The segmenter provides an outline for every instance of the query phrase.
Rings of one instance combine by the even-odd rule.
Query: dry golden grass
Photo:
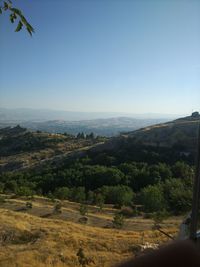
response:
[[[162,243],[168,241],[166,237],[155,231],[149,231],[139,232],[119,230],[109,229],[104,229],[99,227],[95,227],[54,219],[45,219],[30,215],[4,209],[0,209],[0,241],[1,245],[0,256],[0,267],[26,267],[31,266],[35,267],[52,266],[58,267],[65,266],[73,267],[80,266],[76,255],[80,247],[82,247],[87,258],[91,260],[89,266],[111,266],[117,262],[133,255],[135,247],[143,242],[158,243]],[[167,232],[173,235],[176,235],[176,227],[167,229]]]

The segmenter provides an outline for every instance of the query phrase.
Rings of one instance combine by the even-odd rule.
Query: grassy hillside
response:
[[[124,136],[132,137],[137,142],[147,145],[166,147],[176,147],[184,151],[193,151],[197,143],[198,126],[200,121],[200,115],[197,113],[193,113],[192,115],[187,117],[178,119],[170,122],[151,126],[130,133]]]
[[[134,131],[121,134],[119,137],[112,138],[103,144],[102,144],[89,150],[91,157],[97,154],[105,153],[108,155],[117,156],[122,161],[132,161],[153,163],[162,162],[172,163],[178,161],[185,161],[191,164],[195,164],[196,150],[198,139],[198,129],[200,120],[200,116],[198,112],[194,112],[191,116],[189,116],[165,123],[150,126]]]
[[[25,128],[18,126],[15,127],[8,127],[0,130],[0,172],[13,171],[13,170],[22,169],[34,166],[48,160],[58,159],[59,157],[64,156],[73,151],[89,147],[101,141],[100,139],[83,138],[76,138],[75,136],[67,134],[52,134],[38,131],[34,132],[29,131]]]
[[[16,266],[25,267],[29,266],[34,267],[53,266],[57,267],[66,266],[81,266],[76,253],[82,248],[86,259],[88,260],[88,266],[110,266],[113,264],[136,254],[141,246],[150,243],[155,245],[170,241],[168,238],[156,231],[148,230],[145,225],[152,225],[151,221],[143,219],[137,220],[132,222],[134,228],[130,231],[124,230],[107,229],[97,226],[100,217],[109,219],[111,217],[106,209],[102,211],[101,217],[94,210],[90,212],[96,219],[96,226],[92,225],[84,225],[66,220],[59,217],[46,218],[42,218],[41,214],[46,212],[47,207],[53,208],[53,204],[41,199],[37,199],[32,202],[33,206],[32,215],[28,214],[29,211],[20,211],[16,212],[17,208],[24,206],[25,200],[10,199],[10,204],[1,204],[0,215],[0,241],[2,246],[0,253],[0,266],[5,267],[12,267]],[[179,220],[170,219],[163,226],[165,230],[172,235],[176,235]],[[76,204],[65,202],[63,212],[69,210],[76,215]],[[40,207],[40,216],[37,212],[38,207]],[[15,211],[11,210],[11,206],[15,207]],[[137,229],[139,224],[140,230]]]

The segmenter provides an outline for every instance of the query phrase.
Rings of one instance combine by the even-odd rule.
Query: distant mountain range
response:
[[[61,111],[44,110],[24,109],[8,109],[0,108],[0,128],[11,126],[15,126],[18,124],[29,129],[33,130],[37,130],[44,131],[52,133],[62,133],[66,132],[72,134],[77,134],[81,132],[88,134],[92,132],[97,135],[109,136],[113,136],[117,135],[122,132],[132,131],[151,125],[165,122],[177,117],[174,115],[150,114],[132,114],[112,113],[98,113]]]

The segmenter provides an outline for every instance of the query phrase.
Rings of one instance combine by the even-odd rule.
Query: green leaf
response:
[[[26,26],[28,33],[29,31],[29,33],[31,36],[33,32],[34,34],[34,29],[28,22]]]
[[[2,14],[2,8],[0,6],[0,14]]]
[[[34,33],[34,29],[32,28],[27,27],[27,30],[32,37],[32,33]]]
[[[18,25],[15,31],[16,32],[18,32],[22,29],[23,25],[21,21],[19,21]]]
[[[11,23],[14,23],[15,18],[14,18],[13,14],[10,14],[10,19]]]
[[[4,1],[4,10],[7,10],[9,7],[8,3]]]
[[[10,8],[11,11],[15,13],[21,17],[22,15],[22,13],[19,9],[15,8]]]
[[[16,19],[17,19],[17,16],[14,12],[13,14],[13,18]]]

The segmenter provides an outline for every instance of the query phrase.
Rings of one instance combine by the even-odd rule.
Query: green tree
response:
[[[95,196],[95,204],[99,207],[100,211],[102,211],[104,203],[105,203],[105,198],[102,194],[98,193],[96,193]]]
[[[187,179],[191,178],[192,179],[194,174],[193,170],[189,165],[184,162],[180,161],[179,161],[175,163],[172,168],[173,177],[175,178],[179,178],[183,179],[187,178]]]
[[[166,180],[164,184],[163,185],[163,189],[164,195],[168,205],[169,210],[173,211],[176,214],[180,214],[188,211],[191,209],[192,197],[192,187],[188,186],[188,184],[184,184],[184,180],[173,178],[175,179],[172,179]]]
[[[82,133],[78,133],[77,135],[77,139],[85,139],[85,135],[82,131]]]
[[[92,131],[89,135],[89,139],[95,140],[94,139],[95,137],[93,132]]]
[[[144,206],[144,210],[147,212],[155,212],[161,210],[163,210],[165,207],[165,202],[164,195],[162,191],[162,187],[159,185],[150,185],[146,187],[141,191],[141,204]]]
[[[107,203],[114,204],[120,207],[124,205],[131,205],[134,199],[135,195],[131,188],[127,186],[123,185],[119,185],[115,186],[104,186],[98,190],[104,196],[106,204]]]
[[[0,182],[0,193],[3,193],[4,191],[5,186],[4,183]]]
[[[67,187],[61,187],[56,189],[54,194],[56,198],[57,198],[62,200],[67,199],[70,197],[70,189]]]
[[[88,191],[87,196],[87,203],[90,204],[94,204],[95,198],[95,193],[92,191]]]
[[[121,171],[116,168],[112,167],[108,167],[96,165],[92,166],[85,166],[84,169],[84,183],[87,189],[94,190],[105,185],[110,185],[110,186],[114,185],[118,185],[123,180],[124,176],[124,175]]]
[[[84,187],[74,187],[76,188],[72,188],[70,192],[70,199],[73,201],[81,203],[85,201],[86,200],[86,196],[85,189]]]
[[[33,195],[33,191],[28,187],[24,186],[19,186],[21,187],[18,187],[16,191],[16,195],[21,196],[32,196]]]
[[[9,180],[11,181],[7,181],[5,184],[5,186],[4,191],[9,192],[15,193],[17,190],[18,186],[16,181],[14,180]]]

